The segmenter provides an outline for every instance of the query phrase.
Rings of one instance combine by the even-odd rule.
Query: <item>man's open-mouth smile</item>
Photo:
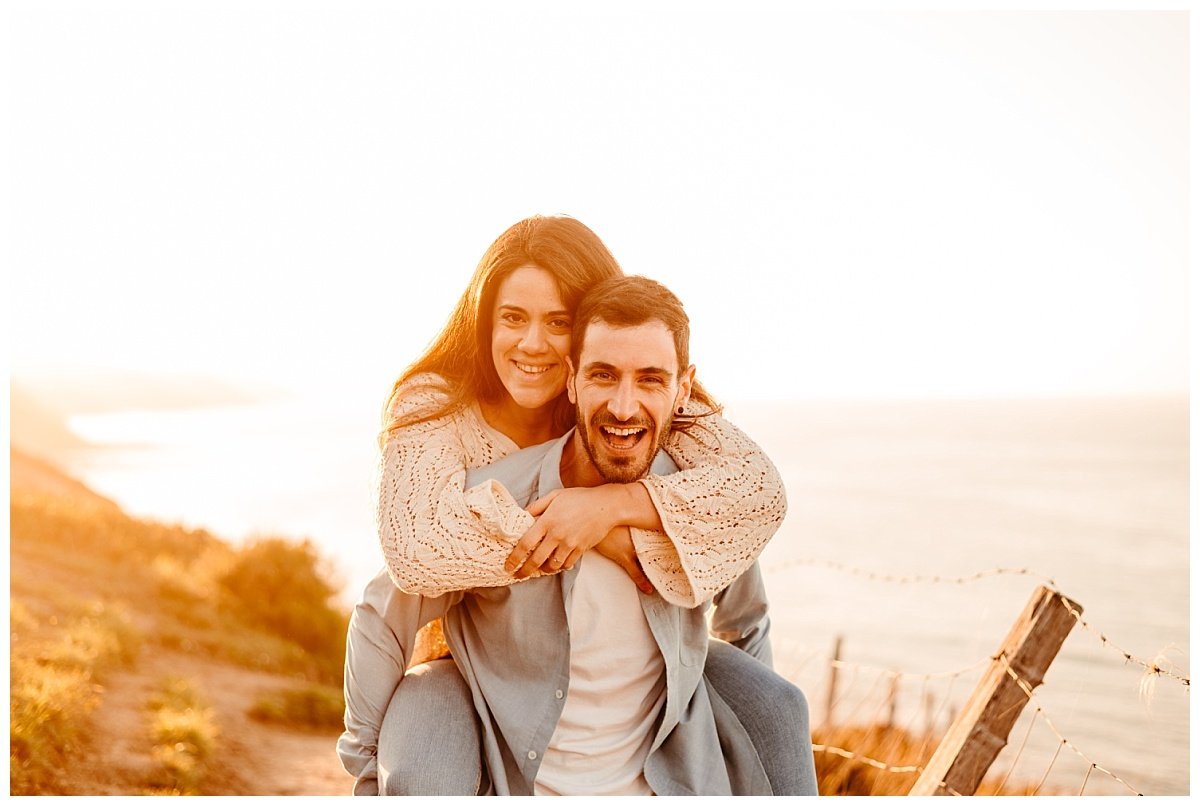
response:
[[[598,430],[601,434],[606,445],[615,451],[629,451],[635,449],[649,432],[649,428],[641,425],[627,426],[601,425]]]

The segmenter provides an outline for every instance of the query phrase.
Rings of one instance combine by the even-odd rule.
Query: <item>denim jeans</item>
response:
[[[452,660],[444,659],[417,665],[409,670],[393,698],[381,726],[377,750],[380,795],[486,795],[491,788],[481,760],[480,730],[470,691]],[[747,653],[716,639],[709,644],[704,676],[739,719],[750,738],[776,795],[817,795],[817,788],[807,704],[802,691]]]
[[[407,672],[391,701],[381,726],[377,749],[379,795],[467,795],[486,794],[489,786],[483,767],[479,724],[469,688],[451,658],[416,665]]]
[[[727,643],[710,639],[704,674],[706,679],[736,715],[749,736],[770,783],[774,795],[818,795],[807,702],[801,690],[754,657]]]

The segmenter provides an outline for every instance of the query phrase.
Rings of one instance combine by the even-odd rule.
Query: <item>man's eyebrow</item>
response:
[[[671,371],[663,368],[650,366],[632,370],[631,374],[641,375],[650,374],[661,375],[670,378],[675,374]],[[584,372],[590,372],[600,370],[617,372],[618,368],[614,365],[606,362],[597,361],[593,361],[584,366]]]

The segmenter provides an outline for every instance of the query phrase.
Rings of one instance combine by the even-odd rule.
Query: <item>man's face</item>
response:
[[[592,464],[605,481],[619,483],[632,482],[646,475],[657,452],[668,438],[675,408],[684,404],[690,395],[694,366],[679,372],[673,338],[666,325],[657,320],[633,327],[614,327],[602,322],[594,322],[587,327],[578,367],[573,367],[568,382],[568,395],[575,405],[578,435]]]

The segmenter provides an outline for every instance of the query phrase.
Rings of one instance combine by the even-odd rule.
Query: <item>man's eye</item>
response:
[[[604,372],[596,372],[592,374],[592,380],[600,382],[607,382],[612,381],[613,377],[610,373]]]
[[[664,383],[664,379],[658,376],[649,376],[642,379],[642,383],[651,386],[662,386]]]

